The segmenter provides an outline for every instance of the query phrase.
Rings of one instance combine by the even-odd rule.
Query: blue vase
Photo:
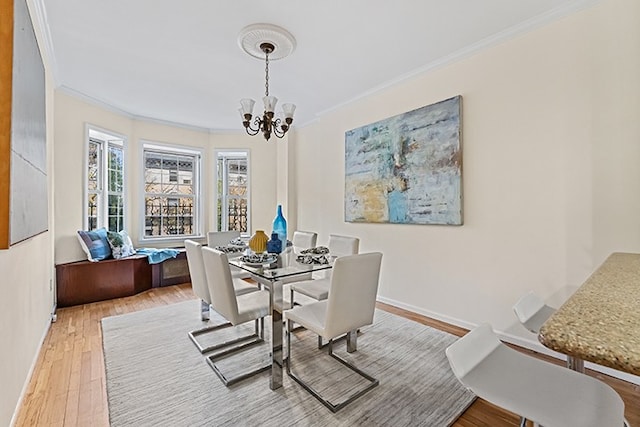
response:
[[[282,244],[280,239],[277,233],[275,232],[274,231],[271,235],[271,239],[267,242],[267,252],[269,253],[273,253],[278,254],[282,252]]]
[[[273,222],[273,233],[277,233],[278,237],[281,242],[281,250],[286,249],[287,245],[287,224],[285,219],[282,213],[282,206],[278,204],[277,209],[277,214]]]

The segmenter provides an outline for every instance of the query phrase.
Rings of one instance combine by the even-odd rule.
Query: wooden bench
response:
[[[98,262],[80,261],[61,264],[56,265],[57,307],[64,307],[129,296],[157,287],[190,282],[188,266],[186,259],[186,252],[182,249],[176,258],[171,258],[157,264],[149,264],[147,255],[134,255],[126,258],[102,260]]]

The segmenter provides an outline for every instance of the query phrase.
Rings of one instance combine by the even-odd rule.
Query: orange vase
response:
[[[267,243],[269,239],[263,230],[257,230],[255,234],[251,238],[248,243],[251,250],[255,253],[262,253],[266,251],[267,247]]]

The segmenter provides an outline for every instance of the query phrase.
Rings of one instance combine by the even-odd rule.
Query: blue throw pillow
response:
[[[107,236],[107,232],[105,228],[101,228],[93,231],[78,231],[78,237],[81,245],[87,256],[90,261],[94,262],[106,259],[111,257],[111,249],[108,242]]]

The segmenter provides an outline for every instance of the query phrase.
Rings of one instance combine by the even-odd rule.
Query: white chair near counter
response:
[[[205,246],[202,250],[209,291],[212,296],[212,305],[215,311],[222,315],[229,322],[226,327],[239,325],[248,322],[254,321],[254,333],[240,337],[224,343],[215,348],[229,347],[227,350],[213,354],[207,357],[207,361],[226,387],[271,368],[270,364],[263,365],[231,378],[224,374],[216,364],[217,361],[228,356],[264,341],[264,318],[270,314],[270,291],[262,290],[240,295],[235,292],[234,281],[232,277],[227,255],[222,252]]]
[[[495,334],[489,324],[483,324],[469,332],[446,349],[446,354],[453,372],[460,382],[478,396],[485,400],[522,417],[521,427],[529,420],[536,426],[553,427],[585,427],[622,426],[627,425],[624,419],[624,403],[615,390],[603,382],[588,376],[532,357],[511,348],[502,343]]]
[[[341,357],[333,353],[333,340],[347,333],[347,352],[355,351],[357,335],[355,331],[360,328],[373,323],[382,256],[379,252],[340,257],[335,261],[328,299],[297,307],[283,312],[287,323],[287,359],[286,366],[288,375],[333,412],[337,411],[378,385],[378,380],[365,373]],[[335,404],[325,397],[293,371],[292,332],[294,322],[328,340],[328,355],[337,360],[366,380],[367,384]],[[318,350],[318,357],[325,353]]]
[[[210,307],[212,303],[212,297],[210,293],[205,268],[201,244],[192,240],[185,240],[185,246],[189,271],[191,279],[192,289],[196,296],[200,299],[201,307],[201,321],[210,321]],[[201,353],[205,353],[220,347],[215,345],[204,347],[197,339],[198,336],[220,329],[229,325],[227,322],[222,324],[207,326],[187,333],[189,337]],[[257,287],[238,279],[234,282],[236,287],[235,292],[238,294],[244,294],[257,291]]]
[[[541,327],[544,323],[556,310],[555,308],[549,306],[537,295],[534,292],[530,291],[519,299],[517,303],[513,307],[514,312],[522,325],[528,330],[533,333],[538,334]]]

